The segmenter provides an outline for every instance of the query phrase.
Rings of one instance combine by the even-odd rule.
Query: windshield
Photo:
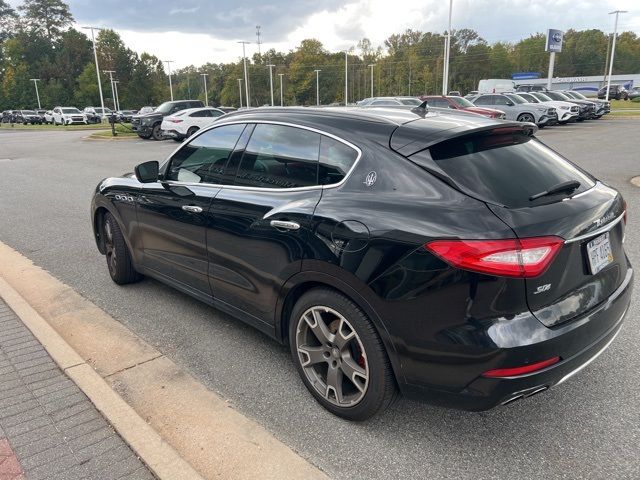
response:
[[[95,112],[99,114],[105,113],[109,113],[112,111],[108,108],[103,108],[105,109],[99,108],[95,108]]]
[[[168,114],[172,109],[174,105],[174,104],[170,102],[166,102],[162,104],[155,110],[155,112],[163,114]]]
[[[532,93],[532,95],[542,102],[551,101],[553,100],[550,97],[543,93],[539,92],[534,92],[536,93]]]
[[[62,113],[67,114],[71,114],[82,113],[76,108],[62,108]]]
[[[506,96],[516,104],[520,104],[527,103],[523,98],[517,95],[513,94],[508,94],[504,95]]]
[[[595,183],[591,178],[558,154],[535,139],[521,132],[509,133],[482,132],[449,140],[430,147],[431,156],[438,166],[462,188],[477,195],[481,198],[512,208],[529,207],[549,202],[550,197],[531,201],[530,197],[561,183],[569,181],[579,181],[580,187],[572,193],[580,193],[592,187]],[[551,200],[559,201],[563,198],[562,194],[552,196]]]
[[[468,100],[462,97],[456,96],[447,97],[452,100],[459,105],[466,108],[472,107],[476,106]]]
[[[588,99],[586,96],[579,92],[578,92],[573,91],[569,93],[572,93],[574,97],[579,99],[588,100]]]
[[[572,99],[565,95],[559,92],[547,92],[547,95],[553,99],[554,100],[567,101],[571,101]]]

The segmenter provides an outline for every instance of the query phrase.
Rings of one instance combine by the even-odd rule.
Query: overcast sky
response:
[[[274,48],[284,51],[294,48],[304,38],[317,38],[330,50],[343,50],[356,45],[359,39],[367,37],[376,45],[381,45],[388,36],[410,28],[425,31],[443,31],[447,28],[448,4],[446,0],[122,0],[67,0],[79,25],[91,25],[109,27],[119,32],[129,47],[138,52],[147,51],[161,58],[175,61],[174,68],[211,62],[226,62],[241,59],[242,46],[236,43],[239,39],[254,42],[246,47],[249,58],[256,50],[256,25],[261,25],[263,49]],[[640,34],[640,0],[453,0],[453,28],[473,28],[489,42],[517,40],[548,28],[569,29],[598,28],[608,32],[613,32],[614,17],[607,12],[619,9],[630,11],[620,17],[619,30],[631,30]],[[9,0],[12,5],[20,4],[20,0]]]

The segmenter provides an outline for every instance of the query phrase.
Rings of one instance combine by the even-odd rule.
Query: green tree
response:
[[[25,0],[23,5],[18,8],[24,12],[24,19],[27,26],[34,31],[45,34],[51,40],[59,36],[62,31],[73,23],[74,19],[67,4],[61,0]]]

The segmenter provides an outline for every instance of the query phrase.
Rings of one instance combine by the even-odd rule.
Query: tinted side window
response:
[[[493,105],[493,101],[491,97],[492,96],[484,96],[477,98],[474,102],[474,104],[479,105]]]
[[[501,96],[493,96],[494,100],[494,105],[501,105],[503,106],[508,105],[509,100],[508,99],[507,97]]]
[[[219,127],[208,131],[200,135],[184,146],[174,155],[165,176],[166,180],[182,181],[196,183],[221,183],[224,172],[224,167],[229,156],[232,152],[245,126],[241,124],[233,124]]]
[[[358,155],[357,151],[343,143],[329,137],[321,136],[319,168],[319,184],[328,185],[338,183],[344,178],[355,162]]]
[[[236,175],[235,185],[269,188],[291,188],[317,185],[318,177],[318,163],[320,143],[320,135],[307,130],[279,125],[257,124],[247,146]]]
[[[200,110],[202,111],[197,111],[191,114],[190,117],[210,117],[212,116],[211,111],[207,110]]]

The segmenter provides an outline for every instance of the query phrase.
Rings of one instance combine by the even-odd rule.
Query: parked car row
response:
[[[81,111],[75,107],[68,107],[58,106],[50,110],[9,110],[3,111],[0,119],[1,123],[36,124],[70,125],[75,124],[97,124],[105,120],[109,121],[112,117],[117,122],[130,123],[137,111],[133,110],[124,110],[114,111],[108,108],[87,106]],[[151,113],[154,107],[142,107]]]

